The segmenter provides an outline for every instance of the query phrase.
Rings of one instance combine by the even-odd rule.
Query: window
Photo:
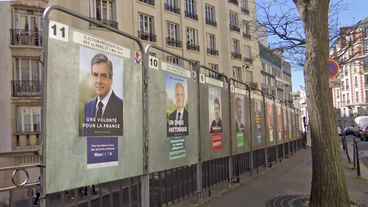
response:
[[[166,4],[165,2],[165,10],[168,11],[178,14],[180,14],[180,10],[178,0],[165,0]]]
[[[92,5],[91,12],[91,17],[97,20],[102,22],[102,23],[115,28],[118,28],[118,24],[116,21],[116,6],[115,1],[111,0],[90,0],[90,5]],[[91,26],[95,27],[99,27],[97,25],[91,24]]]
[[[238,23],[238,15],[234,13],[230,12],[229,14],[230,24],[230,29],[231,31],[235,31],[240,32],[240,29]]]
[[[246,14],[249,14],[248,1],[249,0],[241,0],[241,11]]]
[[[21,96],[40,96],[41,94],[41,65],[38,59],[22,58],[14,58],[14,77],[12,82],[13,86],[13,95],[14,97]]]
[[[240,67],[233,67],[233,77],[240,81],[242,81],[242,71]]]
[[[205,8],[205,21],[207,25],[211,25],[212,26],[217,27],[217,21],[216,23],[215,18],[214,7],[206,5]]]
[[[240,49],[239,46],[240,48],[239,40],[233,39],[231,41],[231,57],[237,59],[241,59]]]
[[[196,66],[199,65],[199,61],[192,60],[192,62],[189,62],[189,65],[192,70],[196,71]]]
[[[167,57],[167,61],[169,61],[170,62],[178,65],[179,63],[179,59],[177,57],[171,56],[168,55]]]
[[[141,2],[154,6],[155,5],[155,1],[153,0],[138,0]]]
[[[356,77],[355,75],[355,85],[357,88],[358,84],[357,75]]]
[[[177,47],[181,47],[180,34],[180,28],[178,24],[168,22],[167,25],[167,35],[166,44],[172,46]]]
[[[219,65],[213,64],[209,64],[209,67],[213,70],[218,72],[219,71],[218,66]],[[205,75],[208,75],[209,77],[218,78],[218,74],[210,71],[207,72],[209,73]]]
[[[363,55],[364,55],[368,54],[368,44],[366,43],[364,44],[363,45]]]
[[[154,21],[153,17],[147,15],[141,14],[140,13],[139,18],[140,18],[139,25],[138,37],[143,40],[149,41],[152,42],[156,42],[156,36],[154,33]]]
[[[199,52],[200,51],[198,43],[198,30],[190,28],[187,28],[187,49],[190,50]]]
[[[244,45],[244,61],[248,63],[252,63],[251,50],[252,49],[248,46]]]
[[[249,22],[243,21],[242,26],[243,37],[247,39],[251,39],[250,28]]]
[[[11,41],[12,45],[22,45],[37,46],[41,46],[42,28],[42,15],[43,11],[39,10],[35,10],[18,8],[14,8],[13,29],[11,29]]]
[[[252,71],[247,71],[246,69],[245,74],[245,80],[247,83],[252,82],[253,82],[253,75]]]
[[[350,104],[350,96],[349,95],[351,94],[347,93],[346,96],[347,104]]]
[[[26,106],[28,107],[21,106],[23,107],[18,107],[17,112],[17,133],[36,132],[40,132],[40,121],[41,111],[41,107],[32,107]]]
[[[218,50],[216,50],[216,36],[212,34],[207,33],[207,42],[208,40],[207,54],[211,55],[218,56]]]
[[[359,100],[359,95],[357,90],[356,92],[356,102],[360,101]]]
[[[266,70],[266,66],[265,63],[262,63],[262,70],[265,71]]]
[[[186,11],[185,12],[185,17],[196,20],[198,20],[198,16],[196,11],[196,4],[195,0],[185,0]]]

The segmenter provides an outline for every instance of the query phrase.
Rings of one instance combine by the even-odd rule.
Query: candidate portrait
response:
[[[218,98],[216,97],[214,100],[214,106],[215,118],[212,122],[210,128],[210,133],[213,133],[222,132],[222,121],[220,116],[221,110],[220,102]]]
[[[123,100],[116,95],[112,88],[114,78],[113,73],[113,65],[106,55],[100,53],[95,55],[94,55],[90,63],[90,80],[93,86],[96,96],[85,103],[84,110],[83,131],[82,136],[123,136]]]
[[[170,102],[171,98],[167,103],[167,109],[171,110],[172,112],[168,114],[167,125],[167,136],[169,137],[180,136],[189,134],[189,124],[188,120],[189,116],[186,106],[186,80],[182,78],[174,76],[167,75],[167,87],[171,87],[174,86],[174,91],[167,89],[167,93],[172,93],[167,95],[170,97],[174,97],[175,104]]]
[[[244,124],[242,123],[243,109],[242,111],[243,107],[243,103],[244,103],[242,99],[238,97],[237,97],[235,102],[236,106],[236,130],[237,134],[239,132],[244,132]]]

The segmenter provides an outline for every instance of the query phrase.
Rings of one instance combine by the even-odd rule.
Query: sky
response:
[[[349,26],[351,26],[368,16],[368,0],[347,0],[347,10],[345,11],[340,11],[338,14],[338,19],[340,27]],[[300,87],[300,85],[305,86],[304,81],[304,75],[302,70],[292,70],[292,84],[293,92],[295,92],[299,91]],[[335,2],[338,0],[331,0],[331,2]],[[328,70],[326,67],[326,71]]]

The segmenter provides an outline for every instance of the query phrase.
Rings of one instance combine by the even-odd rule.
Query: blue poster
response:
[[[118,137],[87,137],[87,169],[105,167],[113,166],[117,166],[118,164]]]

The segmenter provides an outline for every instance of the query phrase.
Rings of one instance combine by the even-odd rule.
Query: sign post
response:
[[[337,63],[338,62],[332,61],[334,60],[329,60],[328,63],[329,78],[330,88],[342,87],[341,86],[341,80],[337,78],[335,78],[337,75],[339,71],[339,67]]]

